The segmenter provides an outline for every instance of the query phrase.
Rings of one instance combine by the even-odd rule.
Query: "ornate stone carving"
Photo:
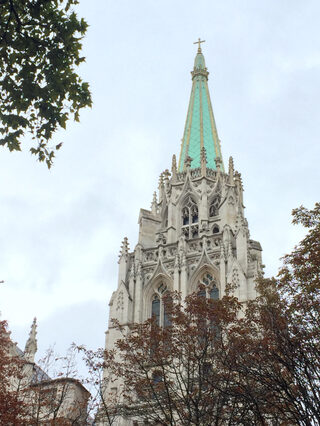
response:
[[[116,311],[123,311],[124,307],[124,298],[123,291],[120,291],[117,298],[116,305]]]
[[[237,287],[239,286],[240,282],[239,276],[239,272],[237,268],[235,267],[234,266],[232,273],[232,284]]]

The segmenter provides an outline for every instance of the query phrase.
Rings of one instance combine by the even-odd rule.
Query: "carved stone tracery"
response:
[[[211,273],[207,272],[205,272],[198,281],[197,287],[198,287],[199,294],[207,297],[208,298],[215,299],[219,299],[219,290],[216,284],[216,281]]]
[[[185,202],[182,211],[182,234],[188,239],[197,238],[199,234],[199,230],[198,223],[199,219],[198,214],[198,207],[191,197],[189,196]]]
[[[219,208],[221,200],[221,196],[220,195],[216,195],[211,203],[210,207],[209,208],[209,218],[217,216],[219,213]]]

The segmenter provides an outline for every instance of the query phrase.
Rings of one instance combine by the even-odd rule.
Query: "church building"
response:
[[[154,315],[159,325],[166,325],[167,317],[163,302],[163,297],[167,290],[180,292],[183,298],[197,290],[199,285],[204,286],[207,298],[219,298],[224,295],[227,282],[236,286],[236,295],[241,302],[256,298],[255,279],[263,268],[261,256],[262,249],[260,243],[250,238],[248,223],[244,215],[243,186],[240,173],[235,171],[232,156],[225,167],[208,88],[208,73],[199,38],[197,51],[192,72],[192,87],[178,163],[174,154],[172,158],[171,171],[167,169],[160,174],[158,192],[154,193],[150,210],[141,209],[139,216],[139,239],[133,251],[129,250],[129,242],[125,237],[120,251],[118,285],[110,300],[109,327],[106,333],[106,349],[112,349],[115,341],[119,338],[118,332],[112,325],[112,319],[116,319],[124,325],[136,322],[142,322]]]

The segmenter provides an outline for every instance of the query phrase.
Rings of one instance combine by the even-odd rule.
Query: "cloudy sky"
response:
[[[119,249],[124,236],[128,236],[132,249],[137,241],[139,208],[149,208],[161,171],[170,167],[172,153],[178,155],[191,88],[191,71],[196,50],[193,42],[200,37],[206,40],[203,49],[209,73],[209,87],[225,164],[231,154],[243,178],[246,212],[252,238],[261,241],[267,276],[276,274],[280,265],[279,258],[291,250],[303,235],[302,230],[291,225],[290,210],[302,204],[310,208],[319,199],[320,45],[320,1],[276,0],[197,0],[117,0],[81,0],[77,12],[91,24],[83,46],[87,62],[79,69],[83,79],[90,82],[94,104],[92,109],[82,112],[80,124],[70,123],[66,131],[57,134],[53,143],[65,142],[50,172],[25,150],[21,153],[9,153],[1,147],[0,154],[0,279],[6,281],[0,287],[0,308],[3,319],[7,319],[14,339],[23,348],[34,315],[38,318],[39,357],[53,342],[62,354],[72,341],[94,347],[103,346],[107,320],[109,298],[116,287]]]

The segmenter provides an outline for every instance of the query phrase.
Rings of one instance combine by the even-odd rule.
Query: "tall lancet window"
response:
[[[193,201],[191,197],[189,197],[186,201],[186,202],[182,210],[182,233],[187,239],[196,238],[197,238],[199,234],[198,221],[198,209],[197,204]]]
[[[157,325],[160,325],[160,299],[158,295],[155,295],[152,302],[152,317],[154,318]]]
[[[202,275],[198,282],[198,289],[199,287],[198,295],[204,297],[209,298],[207,299],[218,300],[219,298],[219,290],[216,285],[215,279],[213,277],[210,273],[207,272]]]
[[[198,282],[198,296],[201,297],[212,300],[219,300],[219,289],[217,288],[215,280],[211,273],[205,272],[201,277]],[[199,342],[202,344],[206,342],[206,336],[208,330],[210,333],[214,333],[214,339],[220,339],[221,335],[221,329],[219,325],[214,319],[209,320],[202,320],[199,325],[205,332],[204,336],[200,334]]]
[[[168,292],[167,286],[162,282],[158,287],[152,299],[151,314],[155,320],[156,324],[163,327],[167,327],[171,324],[170,313],[170,298]]]
[[[209,217],[214,217],[218,215],[219,214],[220,198],[219,196],[216,196],[213,200],[210,206],[209,211]]]

